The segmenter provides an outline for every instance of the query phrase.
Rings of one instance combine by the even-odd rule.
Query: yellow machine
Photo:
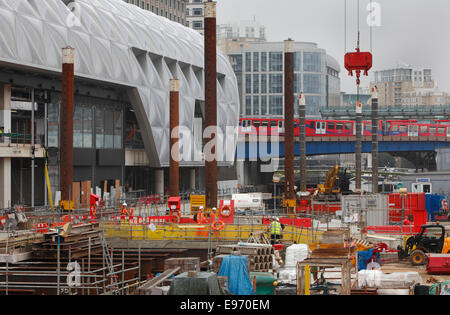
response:
[[[59,206],[62,212],[63,211],[73,211],[75,208],[75,202],[73,201],[62,200],[60,201],[59,202]]]
[[[325,182],[324,184],[319,184],[313,195],[314,199],[319,200],[326,200],[330,201],[335,200],[339,200],[340,188],[336,189],[334,188],[336,181],[338,178],[339,167],[336,165],[328,170]]]

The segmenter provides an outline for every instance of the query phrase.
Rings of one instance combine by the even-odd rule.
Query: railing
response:
[[[450,105],[421,106],[404,106],[378,106],[378,116],[386,118],[400,117],[411,118],[433,118],[443,116],[448,116],[450,113]],[[337,106],[335,107],[322,107],[320,110],[322,117],[326,118],[330,117],[334,118],[345,117],[355,117],[355,106]],[[363,106],[362,111],[363,117],[371,117],[371,106]]]
[[[4,133],[0,134],[0,143],[7,144],[10,146],[15,145],[22,145],[31,144],[32,142],[32,138],[30,134],[14,133]]]

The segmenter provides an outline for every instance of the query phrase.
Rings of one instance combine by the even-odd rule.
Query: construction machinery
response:
[[[319,184],[313,194],[313,199],[317,201],[336,201],[340,200],[340,192],[341,194],[340,188],[336,188],[335,185],[338,178],[339,170],[338,164],[329,169],[324,184]]]
[[[409,257],[410,261],[413,266],[418,266],[425,265],[427,261],[426,253],[445,254],[450,254],[450,238],[446,236],[445,227],[437,223],[435,224],[425,225],[421,226],[421,230],[417,235],[411,236],[406,240],[404,247],[398,246],[398,255],[400,260]]]

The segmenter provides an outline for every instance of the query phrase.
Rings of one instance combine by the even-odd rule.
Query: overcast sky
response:
[[[315,42],[329,54],[339,61],[341,68],[341,90],[350,93],[356,93],[356,86],[355,79],[348,76],[343,64],[345,49],[345,24],[347,24],[347,51],[355,51],[357,35],[357,0],[347,0],[347,23],[345,23],[345,0],[217,0],[217,23],[230,23],[241,20],[251,20],[255,19],[266,27],[267,41],[282,41],[289,38],[299,41]],[[372,0],[380,4],[381,11],[381,26],[372,28],[372,52],[374,56],[374,65],[372,71],[395,67],[400,63],[419,67],[432,68],[434,78],[440,90],[450,92],[450,0]],[[369,12],[365,9],[371,0],[360,0],[361,51],[370,51],[370,30],[367,23]],[[361,85],[368,85],[371,80],[363,76]]]

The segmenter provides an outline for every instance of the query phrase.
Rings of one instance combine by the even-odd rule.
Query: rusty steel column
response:
[[[306,163],[306,108],[305,97],[302,92],[299,102],[298,108],[299,112],[299,131],[300,153],[300,192],[307,192]]]
[[[61,200],[70,200],[70,190],[73,180],[73,126],[74,104],[74,49],[70,47],[67,47],[62,49],[62,85],[61,116],[61,131],[60,156],[61,160],[60,165],[60,180]]]
[[[295,193],[294,188],[295,184],[294,171],[294,58],[293,47],[294,41],[290,39],[284,42],[285,55],[284,80],[284,90],[285,100],[284,104],[285,114],[285,184],[285,199],[290,200],[295,200]]]
[[[169,193],[170,197],[179,197],[179,159],[180,161],[179,152],[179,87],[179,80],[174,79],[170,81],[170,145],[171,151],[170,158],[169,181]]]
[[[217,125],[217,59],[216,26],[216,2],[210,1],[204,2],[204,55],[205,63],[204,67],[205,75],[205,127],[207,130],[207,135],[205,138],[205,143],[210,144],[211,152],[205,152],[205,178],[206,208],[209,209],[217,207],[217,151],[216,147],[217,141],[216,137]]]
[[[372,94],[371,108],[372,114],[372,193],[378,193],[378,175],[379,177],[378,170],[379,165],[378,158],[378,97],[377,90],[375,87]]]

